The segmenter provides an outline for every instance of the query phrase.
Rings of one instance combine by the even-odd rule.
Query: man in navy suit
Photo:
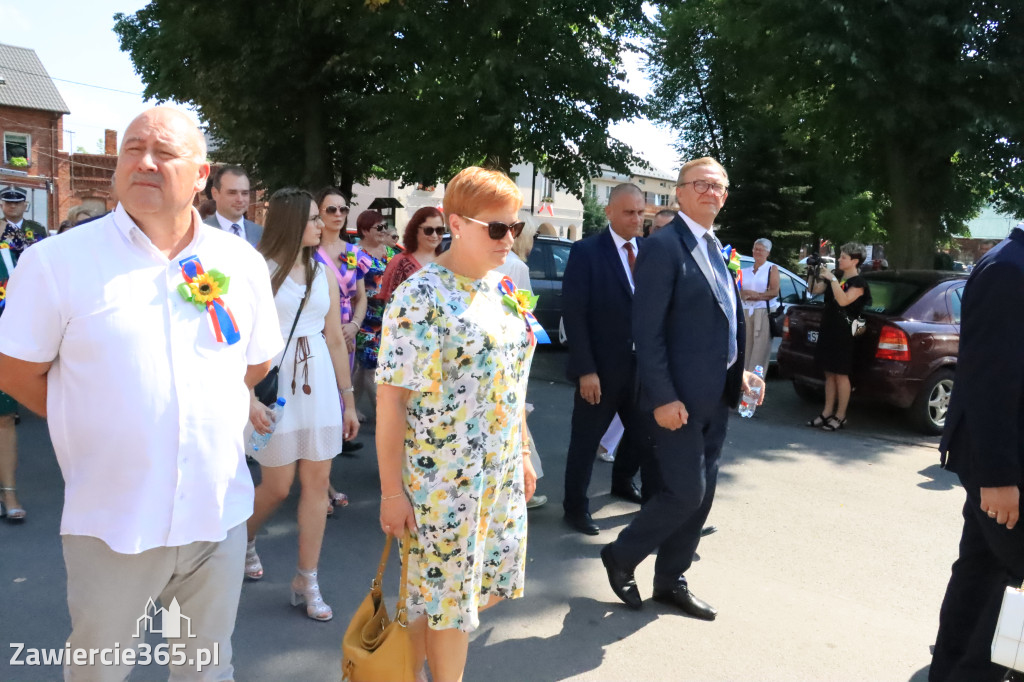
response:
[[[633,576],[635,567],[657,549],[653,597],[674,606],[695,617],[713,621],[717,611],[690,593],[684,574],[691,564],[715,494],[719,458],[726,433],[729,409],[736,406],[746,381],[761,382],[755,375],[743,372],[744,326],[739,294],[711,228],[728,194],[728,176],[720,163],[708,157],[689,162],[681,168],[675,192],[681,210],[670,223],[647,239],[636,265],[636,289],[633,312],[633,325],[643,406],[652,410],[657,426],[653,429],[654,457],[660,480],[658,491],[614,541],[600,551],[613,591],[630,607],[639,609],[643,603]]]
[[[233,165],[222,166],[213,176],[211,195],[216,205],[216,212],[205,220],[205,223],[244,238],[253,246],[257,246],[262,234],[263,228],[258,224],[245,218],[244,215],[249,207],[251,193],[249,180],[245,171],[241,166]]]
[[[612,494],[639,504],[641,495],[633,482],[645,450],[634,415],[636,396],[636,357],[632,339],[633,272],[640,244],[645,206],[643,193],[636,185],[625,183],[612,188],[605,211],[610,228],[573,244],[563,278],[563,321],[569,348],[567,376],[578,385],[574,398],[570,443],[566,464],[563,505],[566,523],[583,534],[596,535],[599,531],[590,514],[587,493],[599,442],[617,412],[623,422],[626,431],[612,470]]]
[[[928,679],[932,681],[957,680],[1000,680],[1007,669],[990,662],[990,649],[1005,587],[1019,587],[1024,577],[1024,525],[1018,524],[1020,513],[1020,489],[1024,481],[1024,259],[1024,224],[1017,226],[1006,240],[990,250],[973,270],[963,293],[961,330],[955,384],[940,445],[943,466],[959,476],[966,494],[963,528],[959,551],[940,611],[940,623]]]

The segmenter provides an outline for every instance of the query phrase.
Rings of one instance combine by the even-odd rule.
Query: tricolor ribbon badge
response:
[[[738,286],[742,289],[742,283],[741,260],[737,251],[731,245],[727,245],[722,248],[721,253],[726,262],[728,268],[733,274]]]
[[[215,338],[219,342],[225,342],[230,345],[240,341],[240,332],[231,312],[220,296],[228,292],[230,278],[217,270],[205,271],[197,255],[191,256],[179,262],[185,282],[178,285],[178,290],[184,300],[193,303],[200,309],[204,309],[209,312]]]
[[[6,297],[6,290],[8,282],[7,280],[2,280],[0,283],[0,312],[4,309]]]
[[[506,275],[500,282],[499,289],[503,294],[502,300],[510,309],[523,317],[526,321],[531,344],[535,342],[541,344],[550,343],[550,339],[545,330],[541,326],[532,312],[536,306],[538,296],[529,291],[517,289],[510,279]]]

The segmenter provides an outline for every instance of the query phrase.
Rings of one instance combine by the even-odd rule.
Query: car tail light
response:
[[[790,319],[788,314],[784,316],[782,330],[783,331],[782,338],[784,340],[788,340],[789,336],[790,328]]]
[[[889,325],[884,325],[882,328],[876,353],[876,358],[881,359],[892,360],[904,362],[910,362],[909,340],[907,334],[899,328]]]

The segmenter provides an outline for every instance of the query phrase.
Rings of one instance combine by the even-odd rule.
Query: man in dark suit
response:
[[[216,212],[204,220],[205,223],[240,236],[253,246],[257,246],[263,230],[262,226],[244,217],[250,202],[250,183],[245,171],[241,166],[227,165],[220,168],[213,176],[211,195],[216,205]]]
[[[717,611],[690,593],[684,574],[691,564],[715,494],[719,459],[726,432],[729,408],[736,406],[746,381],[761,382],[755,375],[743,372],[744,327],[740,298],[711,228],[727,197],[728,176],[716,160],[704,157],[685,164],[680,172],[675,194],[681,209],[673,221],[647,239],[636,265],[636,289],[633,317],[642,405],[652,410],[657,426],[653,429],[654,457],[660,480],[658,491],[614,542],[600,551],[613,591],[631,608],[641,608],[642,601],[632,573],[637,565],[657,549],[653,598],[676,606],[692,616],[712,621]]]
[[[940,623],[928,678],[933,682],[948,680],[1000,680],[1006,669],[990,662],[990,649],[1004,591],[1009,584],[1019,588],[1024,577],[1024,526],[1018,524],[1020,513],[1020,489],[1024,480],[1024,318],[1024,224],[1016,226],[1008,238],[989,251],[974,269],[964,290],[959,353],[953,392],[940,445],[943,466],[959,475],[967,497],[963,509],[964,522],[959,551],[940,611]]]
[[[610,228],[573,244],[563,278],[563,321],[569,348],[567,375],[577,386],[574,401],[570,443],[566,464],[563,505],[566,523],[580,532],[596,536],[599,531],[590,514],[587,492],[599,443],[617,412],[623,422],[626,431],[612,470],[612,494],[639,504],[641,498],[633,479],[639,468],[644,446],[634,419],[636,379],[636,358],[631,330],[633,295],[633,273],[642,232],[645,203],[642,191],[635,185],[624,183],[612,188],[605,211]]]

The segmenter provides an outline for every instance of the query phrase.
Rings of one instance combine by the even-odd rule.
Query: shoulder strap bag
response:
[[[342,644],[342,682],[412,682],[415,678],[415,664],[411,641],[407,628],[406,600],[409,563],[410,538],[407,533],[402,543],[401,572],[399,596],[393,621],[389,615],[382,594],[382,580],[387,563],[393,538],[388,535],[375,579],[371,582],[371,590],[358,608],[346,629]]]
[[[254,394],[260,402],[267,406],[271,406],[276,403],[278,396],[278,389],[280,364],[273,366],[268,373],[254,388]],[[310,286],[307,285],[306,290],[298,308],[282,355],[282,363],[293,335],[303,308],[309,296]]]

